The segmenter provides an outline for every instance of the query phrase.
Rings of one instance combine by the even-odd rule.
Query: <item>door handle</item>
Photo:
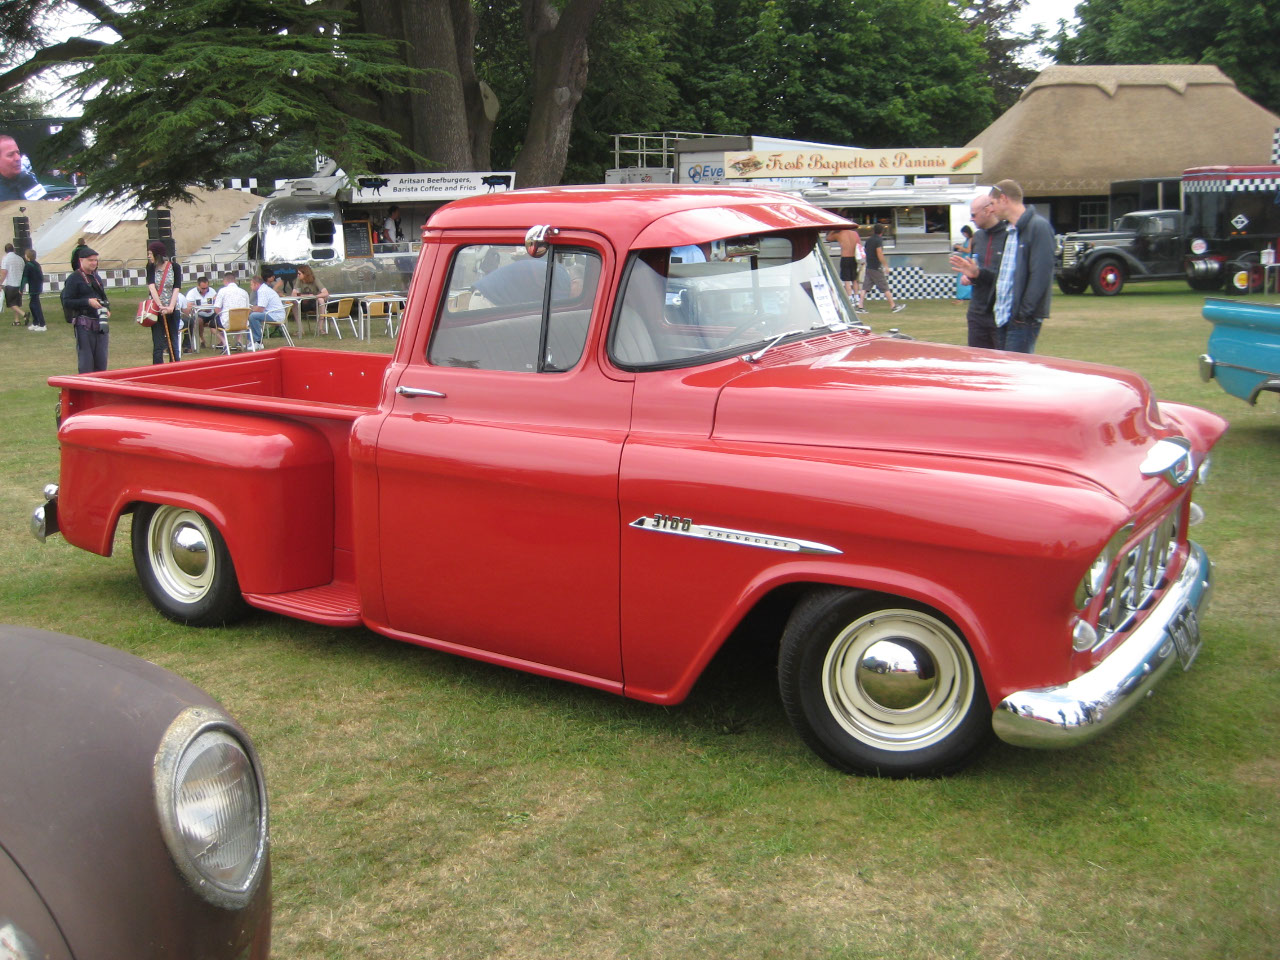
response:
[[[396,387],[395,391],[398,395],[408,397],[446,398],[447,394],[432,390],[400,385]]]

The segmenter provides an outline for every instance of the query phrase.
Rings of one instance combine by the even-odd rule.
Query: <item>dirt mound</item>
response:
[[[71,251],[81,236],[100,254],[100,269],[146,266],[147,229],[145,220],[122,220],[105,233],[93,234],[85,231],[85,222],[93,216],[92,208],[86,207],[68,213],[68,217],[80,219],[69,229],[58,231],[67,237],[45,249],[38,249],[38,257],[47,272],[68,269]],[[170,208],[174,236],[180,262],[263,202],[263,198],[235,190],[206,191],[197,189],[192,191],[197,199],[192,203],[177,203]],[[29,217],[33,236],[43,225],[64,209],[65,205],[49,201],[11,201],[0,204],[0,231],[6,234],[5,242],[12,242],[11,218],[22,215]],[[26,207],[24,214],[19,212],[19,207]]]

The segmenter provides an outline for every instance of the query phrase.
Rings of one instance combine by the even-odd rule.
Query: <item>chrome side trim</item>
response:
[[[792,538],[692,523],[690,519],[658,515],[641,517],[628,524],[632,528],[675,535],[794,553],[841,554],[839,549],[820,543]]]
[[[993,728],[1002,741],[1018,746],[1047,749],[1069,748],[1093,739],[1114,726],[1179,659],[1173,632],[1192,615],[1197,619],[1205,612],[1212,592],[1211,564],[1204,550],[1195,542],[1189,542],[1189,556],[1182,574],[1139,625],[1100,663],[1088,672],[1064,685],[1019,691],[1004,698],[993,713]]]

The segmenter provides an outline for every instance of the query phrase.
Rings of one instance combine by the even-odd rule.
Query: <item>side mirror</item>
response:
[[[530,257],[540,258],[546,254],[550,245],[549,238],[559,235],[559,229],[549,225],[535,225],[527,231],[525,239],[525,248]]]

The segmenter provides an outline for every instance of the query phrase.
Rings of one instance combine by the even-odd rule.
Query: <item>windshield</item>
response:
[[[638,251],[632,258],[611,339],[611,356],[624,367],[694,364],[762,345],[784,335],[799,335],[855,322],[840,283],[814,231],[745,236],[696,245]]]

